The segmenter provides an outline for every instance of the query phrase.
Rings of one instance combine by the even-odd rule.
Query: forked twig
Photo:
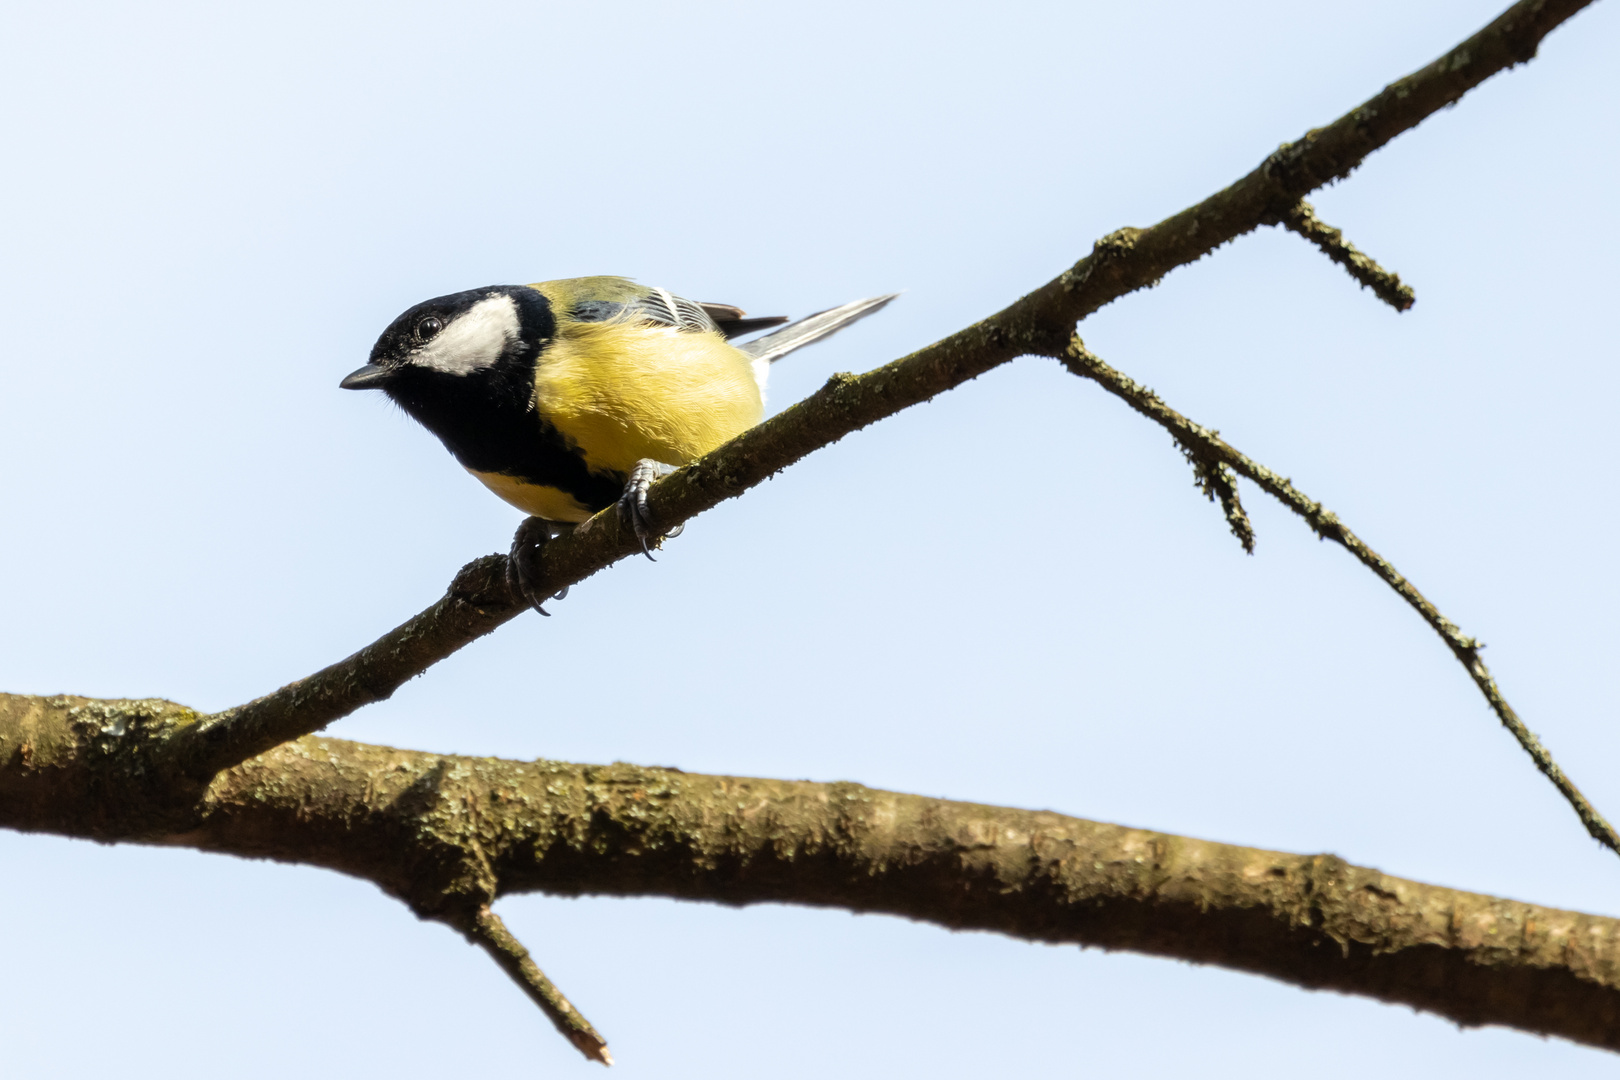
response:
[[[1501,722],[1572,807],[1589,833],[1610,850],[1620,855],[1620,836],[1566,775],[1534,733],[1529,730],[1506,701],[1479,653],[1482,643],[1464,634],[1383,557],[1363,542],[1330,511],[1295,488],[1288,479],[1282,478],[1221,440],[1217,433],[1192,421],[1167,406],[1158,395],[1103,362],[1076,336],[1060,360],[1072,373],[1094,381],[1142,415],[1163,426],[1181,446],[1196,446],[1203,454],[1251,480],[1305,520],[1318,537],[1340,544],[1400,595],[1432,627],[1467,670]]]

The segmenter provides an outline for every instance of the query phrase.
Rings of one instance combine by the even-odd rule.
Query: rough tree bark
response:
[[[490,953],[585,1055],[608,1063],[606,1043],[557,991],[489,908],[501,894],[529,891],[669,896],[732,903],[780,901],[898,914],[949,926],[1179,957],[1410,1005],[1468,1024],[1499,1024],[1620,1050],[1620,922],[1404,881],[1327,856],[1285,855],[1025,811],[957,803],[836,784],[699,776],[667,769],[516,762],[418,753],[314,737],[325,724],[389,695],[405,681],[524,610],[504,587],[504,559],[494,555],[467,564],[438,603],[351,657],[249,704],[209,716],[166,702],[0,696],[0,826],[105,840],[174,845],[322,866],[371,880],[424,917],[451,925]],[[1340,543],[1400,594],[1448,644],[1506,725],[1600,841],[1620,852],[1620,840],[1508,706],[1470,639],[1330,513],[1085,350],[1073,333],[1077,320],[1260,225],[1283,225],[1307,239],[1398,311],[1412,305],[1413,292],[1318,218],[1303,198],[1494,74],[1533,57],[1541,40],[1588,0],[1524,0],[1443,57],[1277,152],[1232,186],[1150,228],[1117,230],[1066,272],[990,318],[864,376],[836,375],[822,390],[652,488],[655,517],[672,526],[737,495],[814,450],[1024,354],[1053,356],[1166,428],[1188,456],[1199,482],[1247,549],[1253,536],[1234,481],[1241,474],[1294,509],[1321,535]],[[639,549],[610,512],[547,545],[541,593],[572,585]]]
[[[875,790],[863,786],[700,775],[622,764],[603,766],[436,755],[309,736],[261,755],[184,793],[141,774],[142,751],[169,726],[195,722],[195,713],[163,701],[122,702],[0,695],[0,792],[7,826],[103,840],[131,840],[318,865],[370,880],[421,915],[465,931],[502,894],[662,896],[727,903],[790,902],[900,915],[949,927],[1178,957],[1426,1009],[1465,1025],[1500,1024],[1620,1051],[1620,920],[1550,909],[1399,879],[1325,855],[1289,855],[1086,821],[1053,813],[984,806]]]

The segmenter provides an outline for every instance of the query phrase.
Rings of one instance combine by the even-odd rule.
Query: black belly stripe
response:
[[[480,388],[457,376],[442,376],[412,381],[425,384],[417,394],[417,386],[400,387],[395,400],[433,432],[464,468],[477,472],[501,474],[563,491],[594,512],[612,505],[621,495],[627,476],[614,472],[597,472],[588,468],[580,450],[529,407],[513,408],[511,402],[479,392]]]
[[[519,422],[490,425],[472,436],[440,436],[445,445],[463,466],[477,472],[493,472],[561,490],[595,513],[617,502],[628,478],[622,474],[592,471],[587,467],[581,452],[553,427],[531,412]]]

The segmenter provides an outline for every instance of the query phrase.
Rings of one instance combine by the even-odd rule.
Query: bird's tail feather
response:
[[[762,368],[791,352],[819,341],[858,320],[881,309],[900,294],[891,294],[883,296],[859,300],[809,316],[749,342],[738,345],[737,348],[754,360],[756,368]]]

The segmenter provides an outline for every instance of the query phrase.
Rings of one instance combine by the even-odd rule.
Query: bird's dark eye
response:
[[[425,342],[437,335],[443,328],[443,322],[436,316],[429,316],[419,321],[416,327],[416,336],[420,341]]]

